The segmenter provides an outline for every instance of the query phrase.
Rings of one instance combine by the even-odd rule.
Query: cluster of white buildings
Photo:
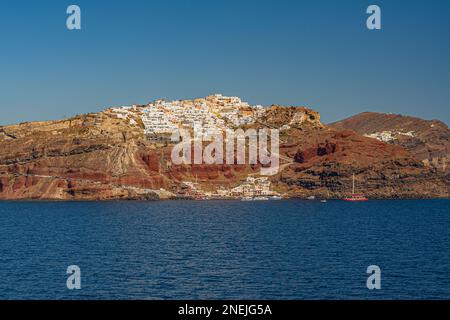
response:
[[[231,190],[231,195],[239,197],[250,197],[269,196],[273,196],[274,192],[271,189],[271,184],[270,180],[266,177],[260,177],[256,178],[251,176],[247,178],[246,182],[232,189]]]
[[[197,100],[188,100],[167,102],[163,100],[158,100],[147,105],[143,110],[142,120],[145,127],[145,133],[148,135],[172,134],[175,130],[182,128],[188,129],[193,127],[194,124],[201,126],[206,130],[216,130],[226,128],[225,121],[210,111],[210,107],[205,101]]]
[[[214,114],[218,114],[220,118],[225,119],[228,125],[237,127],[241,126],[255,123],[256,119],[260,117],[265,114],[265,109],[261,105],[251,106],[246,102],[242,102],[241,98],[235,97],[227,97],[220,94],[217,94],[204,98],[209,105],[211,110]]]
[[[415,137],[415,135],[413,131],[407,132],[398,131],[394,132],[390,131],[384,131],[380,132],[377,132],[369,134],[365,134],[364,136],[371,138],[377,139],[377,140],[388,143],[397,140],[397,135],[401,135],[409,137]]]
[[[261,197],[279,197],[278,193],[271,190],[271,181],[266,177],[255,177],[249,176],[245,182],[238,186],[231,189],[228,189],[224,187],[220,187],[214,192],[208,192],[202,191],[197,183],[185,181],[181,184],[181,188],[178,194],[180,196],[187,196],[198,200],[211,199],[244,199],[249,198],[253,199]]]
[[[145,106],[137,107],[139,106],[112,108],[111,111],[116,114],[118,118],[125,119],[132,119],[132,115],[138,115],[141,119],[144,125],[145,134],[150,137],[169,135],[178,129],[188,129],[193,128],[194,124],[202,127],[206,134],[212,134],[229,128],[238,127],[255,123],[256,119],[265,113],[265,109],[261,105],[251,106],[237,97],[227,97],[220,94],[216,94],[204,98],[192,100],[180,100],[168,102],[164,100],[157,100]]]
[[[239,198],[243,199],[246,198],[269,197],[279,196],[279,194],[271,189],[271,184],[270,180],[266,177],[255,177],[249,176],[246,181],[238,186],[231,189],[227,189],[223,187],[220,188],[216,191],[219,198]]]
[[[130,124],[136,124],[136,121],[133,119],[137,111],[138,111],[138,107],[134,105],[135,106],[124,106],[112,108],[111,107],[110,111],[116,114],[117,118],[127,120],[131,121],[130,122]]]

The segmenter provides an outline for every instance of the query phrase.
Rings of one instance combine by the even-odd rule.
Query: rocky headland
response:
[[[445,124],[437,121],[412,120],[408,117],[372,114],[364,114],[330,125],[323,124],[318,113],[306,107],[280,106],[275,105],[270,107],[251,106],[237,99],[216,95],[205,98],[168,103],[161,100],[147,105],[107,109],[101,112],[83,115],[58,121],[32,122],[0,127],[0,200],[109,200],[128,199],[145,200],[174,199],[187,192],[185,186],[194,186],[198,194],[217,196],[219,190],[231,190],[244,183],[250,177],[258,177],[259,165],[174,165],[171,161],[172,143],[157,133],[159,126],[152,127],[155,117],[165,117],[165,113],[177,119],[176,110],[192,110],[193,117],[200,116],[222,126],[249,128],[280,128],[280,169],[278,174],[268,177],[271,190],[282,197],[341,198],[351,192],[353,173],[356,178],[357,189],[371,198],[449,198],[450,177],[447,165],[449,158],[449,130]],[[170,127],[174,123],[158,120],[158,125]]]

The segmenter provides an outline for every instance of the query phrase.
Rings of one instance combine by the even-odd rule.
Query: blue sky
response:
[[[148,102],[157,98],[179,99],[199,97],[218,92],[228,95],[237,95],[254,104],[306,105],[320,112],[325,122],[331,122],[364,111],[394,112],[450,122],[450,1],[442,0],[424,1],[290,0],[130,0],[126,1],[74,0],[7,1],[0,0],[0,124],[52,119],[101,110],[109,106]],[[366,8],[372,3],[382,8],[382,31],[369,31],[366,27]],[[66,30],[66,8],[71,4],[80,5],[82,12],[82,31]]]

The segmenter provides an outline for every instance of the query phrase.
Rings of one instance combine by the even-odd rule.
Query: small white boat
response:
[[[328,201],[324,199],[325,200],[321,200],[322,203],[326,203]]]
[[[252,200],[259,201],[267,201],[270,199],[268,197],[264,197],[260,196],[262,197],[256,197]]]
[[[314,200],[317,198],[314,196],[310,196],[306,199],[309,200]]]
[[[270,197],[270,200],[281,200],[283,199],[279,196],[274,196]]]
[[[241,198],[241,201],[253,201],[253,198],[251,197],[245,197]]]

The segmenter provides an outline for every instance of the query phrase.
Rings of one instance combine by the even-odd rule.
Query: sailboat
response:
[[[364,201],[368,201],[368,198],[362,194],[356,194],[355,191],[355,174],[353,174],[353,180],[352,195],[343,199],[344,201],[359,202]]]

